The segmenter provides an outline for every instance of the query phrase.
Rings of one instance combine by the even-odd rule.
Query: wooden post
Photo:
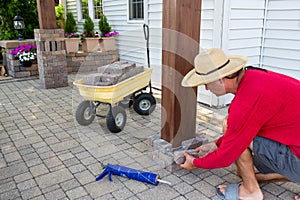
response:
[[[196,116],[196,110],[197,92],[196,88],[182,88],[181,83],[183,76],[193,68],[194,60],[199,51],[200,29],[201,7],[201,0],[163,0],[163,17],[162,62],[163,66],[162,73],[162,106],[165,110],[162,114],[162,126],[161,139],[171,143],[173,148],[179,147],[182,141],[195,138]]]
[[[42,29],[56,29],[57,27],[56,22],[55,5],[55,1],[53,0],[36,0],[37,4],[38,13],[39,21],[39,28]]]

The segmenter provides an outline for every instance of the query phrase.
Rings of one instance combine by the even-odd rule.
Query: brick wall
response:
[[[67,53],[67,63],[68,71],[69,73],[74,72],[78,72],[78,71],[82,72],[93,71],[97,71],[97,67],[106,65],[114,62],[119,60],[119,55],[117,50],[113,50],[113,51],[100,52],[100,51],[96,52],[84,53],[86,52],[71,53]]]
[[[19,60],[15,59],[15,57],[14,56],[10,54],[11,50],[22,45],[28,45],[28,44],[32,45],[36,44],[34,40],[25,40],[21,41],[15,40],[9,40],[5,41],[0,41],[0,46],[4,48],[5,48],[5,53],[4,60],[6,57],[6,60],[2,63],[7,67],[8,73],[7,71],[8,75],[17,78],[28,77],[33,76],[37,76],[38,74],[38,70],[37,61],[33,61],[33,65],[30,67],[22,67],[20,64]]]
[[[119,60],[119,55],[117,49],[112,51],[100,52],[101,51],[95,52],[87,53],[80,51],[77,53],[66,53],[67,68],[67,72],[70,73],[81,71],[97,71],[97,67],[109,64]],[[39,76],[37,60],[33,61],[33,65],[30,67],[24,67],[20,66],[19,60],[15,60],[13,56],[10,53],[11,50],[21,45],[31,44],[35,44],[35,40],[26,40],[22,41],[12,40],[7,41],[0,41],[0,46],[5,48],[6,52],[5,56],[6,58],[6,62],[5,64],[8,70],[8,75],[17,78],[29,77],[34,76]]]

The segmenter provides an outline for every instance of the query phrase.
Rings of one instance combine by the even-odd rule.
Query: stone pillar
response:
[[[36,29],[34,30],[37,47],[38,68],[39,70],[39,77],[41,81],[41,84],[45,89],[62,87],[68,86],[68,79],[67,64],[65,47],[64,40],[64,29]]]

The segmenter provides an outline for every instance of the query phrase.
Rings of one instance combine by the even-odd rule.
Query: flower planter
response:
[[[20,65],[23,67],[31,67],[32,65],[32,61],[20,61]]]
[[[77,53],[79,48],[79,42],[80,38],[65,38],[65,44],[67,53]]]
[[[84,40],[83,38],[82,45],[82,50],[85,52],[96,52],[98,51],[99,39],[100,38],[85,38]]]
[[[100,45],[100,49],[103,53],[103,51],[107,51],[116,50],[115,37],[110,37],[104,38],[106,37],[102,38],[101,39]]]

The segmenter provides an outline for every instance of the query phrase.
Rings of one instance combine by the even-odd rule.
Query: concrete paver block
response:
[[[97,73],[84,76],[83,80],[84,84],[90,85],[101,86],[105,86],[114,85],[118,83],[136,75],[144,71],[143,65],[138,67],[133,63],[121,62],[119,61],[114,63],[102,66],[97,68]]]
[[[198,147],[203,144],[208,142],[208,139],[203,136],[195,136],[197,137],[188,140],[182,141],[182,144],[181,142],[182,149],[194,149]]]

